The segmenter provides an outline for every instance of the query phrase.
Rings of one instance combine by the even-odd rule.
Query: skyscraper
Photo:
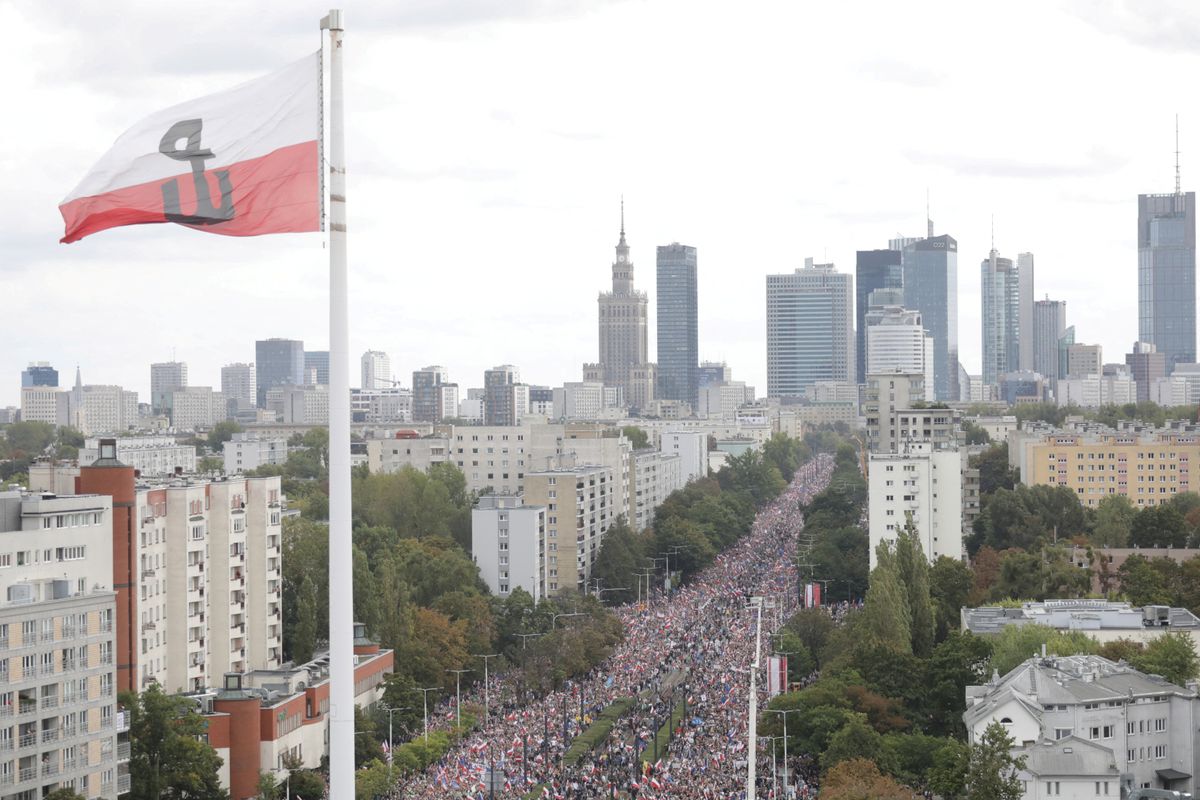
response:
[[[170,409],[171,394],[174,390],[187,387],[188,381],[187,366],[185,362],[173,362],[151,363],[151,399],[152,413],[161,414],[169,413]]]
[[[924,376],[923,385],[924,397],[915,399],[934,400],[933,386],[934,348],[933,341],[922,325],[920,313],[892,305],[871,307],[866,316],[867,374],[872,376],[886,373],[919,374]]]
[[[299,385],[304,384],[305,362],[303,341],[277,338],[256,341],[256,401],[259,408],[266,408],[266,396],[268,389],[278,386]]]
[[[1027,252],[1018,254],[1017,265],[1019,289],[1018,307],[1018,323],[1019,369],[1023,371],[1033,371],[1035,358],[1034,313],[1035,292],[1034,281],[1034,254]]]
[[[304,358],[303,383],[314,383],[320,385],[329,385],[329,351],[304,351]]]
[[[1139,341],[1152,344],[1164,358],[1167,374],[1172,372],[1176,364],[1196,362],[1196,270],[1195,193],[1180,191],[1177,164],[1176,191],[1172,194],[1144,194],[1138,196],[1138,299]]]
[[[657,398],[687,402],[693,410],[697,405],[699,355],[698,350],[697,252],[696,248],[675,243],[657,248],[656,278],[657,298]]]
[[[518,393],[516,387],[520,380],[519,369],[512,365],[500,365],[484,372],[485,406],[485,424],[497,426],[510,426],[518,424],[520,414]]]
[[[221,367],[221,392],[228,403],[238,410],[248,410],[254,408],[256,401],[256,368],[254,363],[232,363]]]
[[[1064,376],[1059,369],[1059,355],[1060,341],[1066,331],[1066,301],[1053,301],[1048,298],[1034,303],[1033,347],[1034,351],[1033,371],[1037,372],[1047,379],[1052,387],[1057,379]]]
[[[954,401],[960,399],[959,382],[959,360],[957,334],[957,241],[947,234],[924,239],[905,245],[902,253],[904,308],[921,312],[922,323],[934,340],[934,357],[935,395],[937,400]]]
[[[448,372],[444,366],[432,365],[412,372],[413,410],[413,422],[440,422],[443,416],[456,416],[457,409],[450,410],[448,414],[444,414],[445,410],[439,405],[440,387],[447,383]]]
[[[387,353],[379,351],[366,351],[361,358],[361,389],[390,389],[393,385],[390,359]]]
[[[856,257],[855,287],[856,353],[856,383],[864,383],[866,374],[866,325],[865,318],[870,307],[869,294],[878,289],[900,289],[903,285],[902,253],[898,250],[890,249],[858,251]]]
[[[853,379],[854,357],[852,275],[837,273],[832,264],[814,265],[811,258],[806,260],[805,267],[790,274],[768,275],[766,279],[768,398],[799,397],[812,384],[819,381],[849,382]]]
[[[26,369],[21,372],[21,387],[57,387],[59,379],[58,372],[48,362],[43,361],[39,362],[31,362]]]
[[[985,384],[998,384],[1000,375],[1019,370],[1019,336],[1020,288],[1017,270],[1011,259],[999,257],[994,247],[981,263],[982,332],[982,375]]]
[[[635,367],[647,364],[647,320],[648,302],[645,293],[634,290],[634,267],[625,238],[622,201],[620,238],[616,248],[616,258],[612,266],[612,291],[599,294],[599,359],[606,385],[620,388],[625,394],[629,393],[631,372]]]
[[[1137,388],[1137,402],[1144,402],[1150,399],[1150,388],[1156,380],[1166,376],[1168,371],[1168,364],[1164,354],[1157,351],[1156,346],[1151,343],[1138,341],[1134,343],[1132,350],[1125,357],[1125,362],[1129,368]]]

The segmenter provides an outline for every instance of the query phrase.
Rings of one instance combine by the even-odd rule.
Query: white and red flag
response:
[[[204,231],[233,236],[312,231],[320,229],[320,56],[319,51],[278,71],[223,92],[192,100],[148,116],[123,134],[59,206],[65,222],[64,244],[103,230],[126,225],[173,222]]]

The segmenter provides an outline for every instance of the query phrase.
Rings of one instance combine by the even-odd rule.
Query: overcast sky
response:
[[[889,237],[922,233],[928,187],[936,230],[959,240],[959,352],[969,372],[980,369],[979,262],[988,254],[991,216],[1000,255],[1035,252],[1037,295],[1065,300],[1078,341],[1102,343],[1106,361],[1120,361],[1136,336],[1136,194],[1173,189],[1174,114],[1180,113],[1184,188],[1200,184],[1200,115],[1195,109],[1200,4],[1189,2],[840,3],[679,0],[600,2],[540,0],[352,0],[345,5],[353,385],[363,349],[384,349],[406,385],[414,367],[444,363],[462,387],[481,385],[483,368],[515,363],[527,382],[553,385],[580,378],[580,364],[597,358],[596,294],[608,286],[622,192],[637,284],[651,295],[651,354],[654,358],[654,247],[676,240],[699,248],[700,358],[722,360],[765,394],[765,274],[794,270],[809,255],[853,273],[855,250],[884,247]],[[327,255],[317,234],[235,239],[164,225],[116,229],[64,246],[57,204],[123,130],[153,111],[276,69],[317,48],[324,6],[304,0],[267,4],[213,0],[188,8],[158,0],[58,3],[0,1],[10,34],[0,56],[8,90],[0,156],[0,289],[5,297],[0,404],[18,404],[19,371],[31,360],[50,360],[68,385],[78,363],[86,383],[120,383],[148,400],[149,363],[175,357],[189,363],[191,384],[218,386],[221,364],[253,359],[256,338],[302,338],[310,350],[327,347]]]

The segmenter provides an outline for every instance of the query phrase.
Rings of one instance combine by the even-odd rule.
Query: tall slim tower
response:
[[[177,389],[186,388],[188,384],[187,364],[183,362],[171,361],[173,362],[152,363],[150,367],[151,371],[151,402],[153,413],[160,414],[168,412],[171,399],[171,393]]]
[[[1194,363],[1196,359],[1196,260],[1195,192],[1182,193],[1180,180],[1177,125],[1176,130],[1176,171],[1175,192],[1171,194],[1143,194],[1138,196],[1138,299],[1139,341],[1154,344],[1157,352],[1163,354],[1168,375],[1181,363]]]
[[[1018,306],[1018,341],[1019,349],[1018,368],[1023,371],[1034,371],[1035,334],[1034,307],[1035,300],[1034,271],[1034,255],[1028,252],[1018,254],[1017,263],[1019,289]]]
[[[1037,372],[1053,384],[1058,378],[1066,376],[1059,369],[1059,356],[1060,342],[1066,331],[1066,302],[1047,299],[1034,302],[1034,325],[1033,334],[1034,356],[1033,371]]]
[[[1019,370],[1019,278],[1016,267],[1011,259],[999,257],[994,247],[981,263],[982,330],[982,348],[983,352],[982,373],[984,384],[997,385],[1001,375]]]
[[[957,401],[960,397],[957,316],[957,241],[948,235],[940,235],[905,244],[902,251],[904,308],[921,312],[922,322],[934,341],[934,355],[935,397],[942,401]]]
[[[612,291],[599,294],[599,360],[606,386],[621,387],[627,397],[630,393],[632,369],[647,364],[647,328],[648,302],[645,293],[634,290],[634,269],[625,235],[623,205],[622,200],[620,237],[615,249],[616,257],[612,265]]]
[[[696,248],[676,243],[657,247],[656,279],[657,287],[657,396],[662,399],[675,400],[688,403],[693,410],[697,408],[699,358],[698,353],[698,321],[697,254]]]
[[[395,385],[392,380],[390,356],[383,351],[365,351],[361,358],[361,389],[390,389]]]
[[[867,372],[866,365],[867,348],[866,343],[866,317],[870,307],[869,298],[872,292],[878,289],[901,289],[903,285],[902,254],[899,249],[857,251],[856,257],[855,292],[856,305],[855,309],[856,329],[856,382],[861,383],[865,382]]]

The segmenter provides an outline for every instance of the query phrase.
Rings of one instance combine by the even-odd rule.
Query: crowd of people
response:
[[[771,631],[791,616],[801,602],[795,564],[796,537],[803,523],[801,508],[828,483],[834,465],[831,457],[819,455],[799,468],[787,489],[757,515],[751,531],[692,581],[658,603],[617,608],[626,635],[610,657],[586,676],[519,706],[515,690],[502,675],[493,677],[491,719],[471,732],[438,763],[394,790],[394,800],[521,798],[533,791],[552,800],[699,798],[706,800],[742,800],[747,774],[747,728],[751,665],[756,664],[759,709],[767,700],[765,673]],[[606,738],[574,764],[561,762],[572,741],[617,699],[632,699],[627,712],[615,723]],[[790,759],[797,797],[815,796],[815,776],[805,774],[803,754]],[[756,762],[765,787],[773,786],[771,749],[761,748]],[[665,727],[670,739],[657,735]]]

